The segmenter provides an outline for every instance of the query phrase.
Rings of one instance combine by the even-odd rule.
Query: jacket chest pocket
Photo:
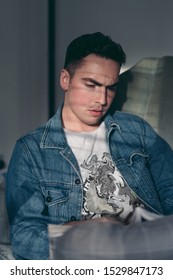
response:
[[[41,187],[44,198],[44,203],[43,208],[42,215],[47,216],[50,218],[52,223],[62,223],[68,220],[68,206],[69,194],[70,190],[69,187],[67,187],[63,185],[56,182],[41,182]]]
[[[139,197],[140,197],[145,201],[152,200],[157,197],[155,190],[153,179],[151,175],[148,163],[149,156],[141,151],[137,151],[130,154],[124,159],[120,161],[119,162],[118,166],[127,181],[129,185]]]

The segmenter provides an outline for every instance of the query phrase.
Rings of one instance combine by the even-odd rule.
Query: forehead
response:
[[[120,67],[119,63],[114,61],[113,60],[100,57],[93,54],[91,54],[84,58],[83,62],[80,66],[80,67],[76,69],[75,74],[79,76],[88,78],[89,77],[95,78],[106,79],[110,80],[112,82],[117,81],[118,77],[119,77]]]

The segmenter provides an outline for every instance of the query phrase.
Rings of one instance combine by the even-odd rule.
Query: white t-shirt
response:
[[[91,132],[73,132],[65,129],[67,140],[78,162],[83,180],[83,202],[82,219],[89,219],[105,216],[116,217],[124,221],[131,215],[136,207],[140,205],[139,199],[133,195],[133,191],[129,187],[123,177],[118,170],[115,164],[112,160],[106,138],[105,125],[104,122],[95,130]]]

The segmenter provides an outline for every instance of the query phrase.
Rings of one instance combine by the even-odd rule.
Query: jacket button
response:
[[[46,202],[50,203],[52,200],[53,199],[49,196],[46,197]]]
[[[75,182],[75,184],[80,184],[80,179],[76,179]]]
[[[75,216],[71,216],[71,221],[76,221],[76,217]]]

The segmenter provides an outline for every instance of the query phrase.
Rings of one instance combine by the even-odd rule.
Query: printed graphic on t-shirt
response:
[[[129,214],[133,212],[136,205],[136,200],[132,193],[130,188],[126,184],[124,179],[120,173],[115,166],[113,162],[109,153],[104,152],[100,160],[95,153],[82,162],[80,167],[86,171],[87,171],[87,175],[86,179],[84,183],[84,192],[83,211],[82,215],[86,217],[91,218],[105,216],[117,217],[118,216],[122,218],[122,220],[126,219]]]
[[[83,202],[82,219],[88,219],[105,216],[118,217],[124,221],[133,213],[136,206],[140,206],[139,199],[134,196],[130,188],[118,170],[115,163],[113,161],[111,156],[108,142],[106,138],[106,132],[105,123],[103,122],[96,130],[89,132],[81,132],[81,133],[65,130],[68,143],[74,154],[79,165],[84,188],[83,192],[84,196]]]

